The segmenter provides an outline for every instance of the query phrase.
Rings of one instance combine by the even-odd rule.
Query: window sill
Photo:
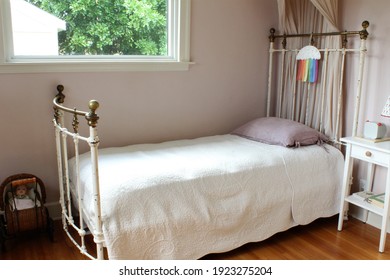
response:
[[[163,61],[112,61],[109,60],[105,61],[65,61],[57,62],[59,61],[47,62],[20,62],[0,63],[0,73],[38,73],[61,72],[120,72],[143,71],[187,71],[192,62]]]

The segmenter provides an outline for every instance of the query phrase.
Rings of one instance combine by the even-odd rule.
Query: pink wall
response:
[[[60,73],[38,74],[0,74],[0,181],[12,174],[26,172],[36,174],[46,183],[48,190],[48,202],[58,202],[56,161],[52,120],[52,99],[55,94],[56,85],[60,83],[64,84],[67,103],[86,111],[87,102],[91,99],[97,99],[101,103],[99,133],[102,147],[144,142],[155,142],[173,139],[186,138],[226,133],[248,120],[265,114],[265,97],[268,60],[267,53],[269,28],[277,25],[277,1],[261,0],[192,0],[191,59],[196,63],[187,72],[140,72],[118,73]]]
[[[379,116],[382,110],[387,98],[390,94],[390,54],[388,50],[390,43],[390,22],[388,12],[390,9],[390,1],[386,0],[364,1],[366,0],[343,0],[341,7],[341,26],[346,29],[352,30],[360,30],[362,20],[368,20],[370,24],[368,31],[370,34],[367,41],[367,53],[364,78],[363,83],[363,90],[364,98],[362,99],[360,132],[362,132],[363,122],[366,120],[376,121],[384,123],[388,126],[388,135],[390,135],[390,119]],[[352,130],[353,110],[354,108],[356,84],[356,80],[349,80],[346,84],[348,94],[346,99],[347,113],[345,121],[346,129],[345,135],[350,135]],[[386,179],[385,168],[377,167],[374,184],[375,191],[384,191]],[[366,164],[358,163],[357,174],[354,175],[354,184],[358,185],[358,179],[365,179]],[[346,72],[354,71],[350,64]],[[354,69],[359,69],[354,64]]]

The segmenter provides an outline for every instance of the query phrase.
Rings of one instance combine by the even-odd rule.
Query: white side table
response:
[[[390,141],[380,142],[375,143],[364,139],[352,137],[346,137],[341,139],[342,142],[346,144],[347,149],[346,150],[344,172],[338,226],[338,231],[342,230],[345,211],[349,203],[353,204],[366,210],[380,215],[382,218],[381,230],[379,248],[379,252],[384,252],[387,232],[387,227],[389,218],[390,184]],[[354,159],[358,159],[369,163],[367,183],[367,191],[371,191],[372,184],[375,165],[379,165],[387,168],[387,175],[385,191],[385,201],[383,209],[367,202],[358,199],[351,194],[350,193],[350,183],[352,172]]]

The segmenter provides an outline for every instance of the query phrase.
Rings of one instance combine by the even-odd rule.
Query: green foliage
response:
[[[27,1],[67,22],[67,30],[59,33],[60,54],[67,55],[167,55],[167,0],[27,0]]]

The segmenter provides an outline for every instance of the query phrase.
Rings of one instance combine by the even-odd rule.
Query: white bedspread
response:
[[[343,157],[339,150],[327,145],[321,147],[317,145],[293,149],[263,144],[232,135],[222,135],[189,140],[174,141],[158,144],[136,145],[118,148],[99,149],[99,165],[103,228],[109,259],[197,259],[209,253],[228,251],[249,242],[260,241],[298,224],[306,224],[320,217],[334,216],[338,211],[340,190],[343,168]],[[81,158],[81,166],[80,171],[87,211],[91,216],[93,212],[89,154],[83,154]],[[75,177],[74,160],[70,160],[71,179]]]

